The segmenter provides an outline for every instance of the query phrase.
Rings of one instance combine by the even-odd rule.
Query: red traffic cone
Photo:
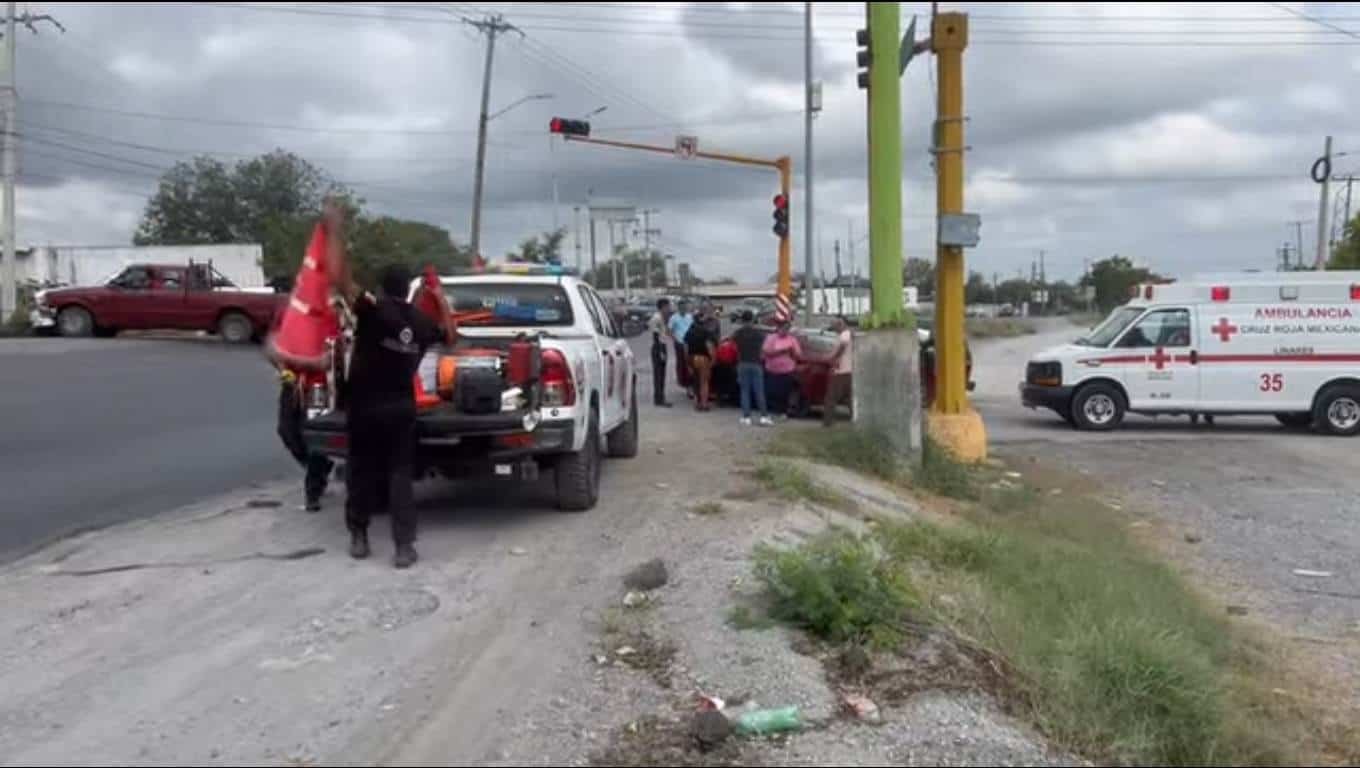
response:
[[[296,370],[323,370],[327,367],[326,340],[338,335],[339,326],[337,317],[329,302],[330,286],[326,263],[326,230],[319,222],[315,227],[301,266],[295,280],[294,287],[276,330],[269,339],[268,350],[271,358],[280,364]]]

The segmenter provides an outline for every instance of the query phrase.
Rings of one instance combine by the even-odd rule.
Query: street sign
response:
[[[961,247],[976,247],[980,241],[980,228],[981,224],[980,215],[967,213],[951,214],[946,213],[939,216],[938,225],[938,240],[941,245]]]
[[[676,137],[675,148],[675,153],[677,157],[683,160],[693,159],[697,152],[698,139],[697,136],[687,135],[681,135]]]

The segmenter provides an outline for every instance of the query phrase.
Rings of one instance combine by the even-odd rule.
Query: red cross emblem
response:
[[[1157,370],[1163,370],[1165,364],[1172,361],[1172,357],[1166,353],[1162,347],[1157,347],[1154,354],[1148,357],[1147,361],[1154,364]]]
[[[1210,328],[1211,332],[1218,335],[1223,343],[1229,342],[1232,335],[1238,332],[1239,328],[1235,325],[1231,324],[1227,317],[1221,317],[1218,324]]]

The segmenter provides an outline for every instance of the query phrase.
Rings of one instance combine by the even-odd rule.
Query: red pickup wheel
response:
[[[250,318],[240,312],[228,311],[219,318],[218,325],[218,333],[225,342],[233,344],[243,344],[249,342],[254,334],[254,328]]]
[[[92,335],[95,327],[93,317],[89,311],[82,307],[76,306],[63,308],[58,315],[57,323],[60,334],[64,337],[87,337]]]

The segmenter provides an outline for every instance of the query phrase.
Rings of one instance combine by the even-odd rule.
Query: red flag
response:
[[[413,305],[451,335],[455,330],[452,324],[455,319],[442,290],[442,285],[433,265],[426,265],[422,275],[421,285],[414,299]],[[452,342],[452,336],[448,341]]]
[[[294,288],[279,317],[267,346],[267,353],[275,362],[295,370],[323,370],[327,362],[325,341],[338,333],[338,319],[329,304],[330,285],[326,266],[325,227],[319,222],[315,227],[301,266],[296,276]]]

